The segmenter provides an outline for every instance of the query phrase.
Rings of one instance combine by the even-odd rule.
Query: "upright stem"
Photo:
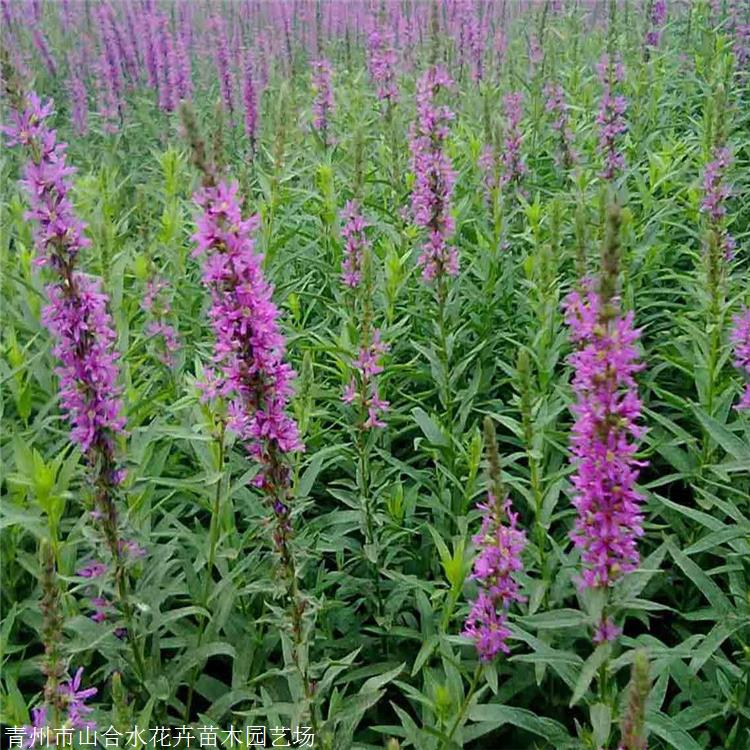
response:
[[[213,578],[213,571],[219,535],[219,523],[220,517],[224,466],[225,462],[225,441],[226,425],[223,419],[219,421],[219,431],[216,437],[217,447],[217,465],[219,476],[214,497],[211,514],[209,532],[209,542],[201,604],[208,610],[208,600]],[[195,685],[200,668],[197,664],[191,674],[185,706],[184,720],[189,722]],[[200,648],[210,614],[201,618],[195,649]]]
[[[467,693],[457,716],[441,746],[441,749],[448,747],[455,733],[463,720],[472,699],[476,691],[483,668],[480,661],[475,670],[469,690]]]

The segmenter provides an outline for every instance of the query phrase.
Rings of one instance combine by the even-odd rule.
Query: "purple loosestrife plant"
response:
[[[511,604],[525,602],[515,575],[523,569],[521,555],[526,545],[526,533],[518,527],[518,515],[513,511],[510,498],[501,483],[499,458],[497,453],[495,431],[488,417],[485,421],[485,440],[489,466],[489,486],[486,502],[478,504],[482,519],[480,531],[471,538],[477,550],[471,577],[479,586],[478,596],[472,604],[462,634],[473,641],[482,662],[491,662],[501,653],[509,654],[510,650],[507,641],[511,633],[507,626],[507,613]]]
[[[316,726],[313,690],[303,652],[305,648],[303,618],[308,606],[298,587],[296,565],[292,545],[290,453],[304,450],[295,420],[287,414],[294,372],[284,360],[285,341],[278,324],[279,311],[272,299],[273,288],[263,274],[262,255],[256,252],[253,234],[259,223],[257,215],[243,220],[236,182],[216,181],[216,167],[206,159],[206,151],[191,109],[183,105],[181,112],[185,133],[190,143],[194,162],[203,172],[203,185],[193,196],[199,209],[193,241],[196,245],[193,255],[203,257],[202,281],[211,294],[210,317],[215,336],[214,362],[219,372],[204,388],[204,398],[212,392],[227,399],[227,426],[236,434],[260,467],[253,483],[262,490],[272,509],[274,520],[273,540],[280,564],[279,572],[285,582],[293,642],[293,659],[303,681],[305,698],[310,704],[313,730]],[[217,522],[218,506],[214,506],[212,525]]]
[[[222,100],[231,121],[234,113],[234,86],[230,62],[230,55],[225,22],[222,16],[216,14],[210,24],[210,29],[213,35],[214,54]]]
[[[456,276],[458,272],[458,256],[456,248],[448,243],[456,227],[450,211],[455,175],[451,162],[445,152],[445,145],[449,132],[449,124],[455,116],[446,105],[436,105],[435,98],[441,90],[453,88],[454,84],[447,72],[439,65],[428,69],[420,78],[417,84],[417,118],[410,129],[410,143],[415,181],[411,198],[413,218],[418,227],[426,231],[427,236],[417,263],[422,269],[422,278],[428,282],[438,279],[443,284],[445,275]]]
[[[289,511],[282,498],[287,495],[289,483],[288,470],[281,460],[282,456],[302,449],[296,423],[285,413],[292,393],[291,382],[295,372],[284,362],[285,342],[278,325],[279,312],[272,300],[273,287],[265,280],[262,268],[262,256],[256,252],[252,234],[258,226],[258,216],[242,220],[237,183],[222,182],[217,185],[206,185],[195,194],[195,201],[201,210],[197,222],[195,256],[205,255],[203,267],[203,283],[210,290],[212,302],[210,316],[216,339],[214,360],[222,374],[222,393],[229,398],[229,426],[246,444],[251,455],[259,462],[261,469],[254,483],[274,497],[274,509],[282,526],[287,523]]]
[[[648,48],[658,48],[661,40],[662,30],[667,18],[667,4],[666,0],[652,0],[649,15],[649,28],[645,37],[645,46]]]
[[[552,118],[551,127],[557,135],[558,143],[555,155],[555,160],[558,166],[565,170],[571,169],[575,164],[577,156],[573,148],[573,133],[569,126],[568,107],[565,97],[565,92],[560,84],[548,83],[545,87],[544,92],[546,96],[546,110]]]
[[[354,288],[359,286],[362,280],[363,255],[368,243],[364,230],[369,225],[363,216],[356,201],[348,201],[340,216],[344,223],[341,232],[344,243],[344,255],[341,270],[341,280],[347,287]]]
[[[98,520],[112,559],[114,579],[123,613],[127,621],[137,667],[142,674],[142,663],[132,628],[133,613],[128,598],[125,562],[119,549],[120,533],[115,496],[125,474],[116,457],[116,439],[123,433],[125,424],[118,380],[117,354],[114,348],[116,336],[108,310],[108,296],[101,291],[100,281],[76,270],[79,252],[90,244],[84,233],[85,226],[75,215],[70,198],[70,177],[75,170],[66,164],[66,144],[58,142],[56,132],[47,123],[53,112],[52,100],[44,104],[34,92],[25,97],[13,90],[16,108],[11,111],[11,124],[3,129],[9,144],[23,146],[29,157],[21,181],[29,200],[27,218],[33,221],[38,256],[36,264],[49,266],[57,278],[45,288],[48,301],[42,312],[42,320],[54,339],[53,353],[60,363],[55,371],[59,378],[61,402],[71,426],[71,440],[80,448],[90,469],[94,507],[92,514]]]
[[[732,162],[731,152],[726,146],[716,146],[712,152],[712,157],[705,168],[703,180],[704,197],[701,206],[701,211],[706,214],[711,231],[715,232],[719,245],[723,251],[726,260],[731,260],[734,256],[736,242],[725,226],[726,208],[726,202],[732,194],[732,190],[725,180],[725,174]]]
[[[588,279],[581,289],[573,292],[565,300],[565,318],[576,350],[568,359],[575,372],[573,383],[575,402],[572,411],[575,418],[571,439],[574,496],[573,503],[578,515],[570,538],[581,551],[584,568],[579,584],[584,588],[607,588],[623,575],[637,568],[640,561],[636,540],[643,534],[642,497],[635,485],[643,461],[636,460],[637,442],[645,432],[640,424],[641,406],[634,375],[643,369],[636,347],[640,332],[633,327],[633,313],[621,314],[615,291],[617,286],[620,218],[619,208],[612,206],[608,218],[608,233],[604,248],[601,274],[598,288]],[[596,631],[596,641],[612,640],[620,631],[605,614]]]
[[[312,62],[312,86],[314,93],[314,99],[312,105],[312,127],[320,136],[323,143],[327,146],[332,144],[328,131],[330,117],[333,112],[334,102],[332,79],[332,68],[330,62],[324,58]]]
[[[506,121],[506,125],[502,156],[503,172],[500,180],[504,186],[518,188],[527,170],[521,151],[523,137],[520,127],[522,112],[523,93],[519,92],[512,92],[504,95],[503,100],[503,105]]]
[[[733,317],[733,327],[730,335],[730,339],[734,349],[734,364],[745,376],[748,381],[745,385],[743,393],[735,408],[739,410],[750,410],[750,308],[745,308]]]
[[[597,66],[598,75],[603,86],[602,96],[596,121],[599,131],[598,144],[603,165],[600,175],[602,179],[612,181],[625,166],[625,159],[623,154],[619,149],[618,143],[620,136],[627,132],[627,124],[624,116],[627,109],[627,101],[625,97],[615,93],[615,86],[624,80],[624,67],[620,61],[604,53]]]
[[[373,29],[367,37],[368,59],[368,67],[371,78],[375,85],[378,99],[385,102],[387,107],[391,107],[398,101],[399,93],[396,81],[396,67],[398,59],[396,52],[392,45],[391,35],[383,29]]]

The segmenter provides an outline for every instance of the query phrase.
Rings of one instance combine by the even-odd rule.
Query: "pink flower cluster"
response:
[[[483,514],[481,530],[471,538],[479,551],[474,563],[472,577],[480,585],[480,593],[473,603],[462,634],[473,640],[481,661],[488,662],[495,658],[500,652],[509,653],[507,642],[510,632],[506,624],[508,610],[512,603],[525,601],[513,575],[522,570],[521,554],[526,544],[526,533],[517,527],[518,516],[512,509],[511,501],[507,497],[502,503],[489,491],[487,503],[477,505]]]
[[[731,152],[728,148],[719,146],[713,149],[711,161],[706,165],[703,180],[704,197],[701,206],[701,210],[708,215],[709,220],[719,237],[719,241],[727,259],[731,261],[736,247],[736,241],[723,225],[723,222],[727,212],[725,203],[732,194],[732,189],[724,180],[725,174],[732,162]]]
[[[332,78],[332,68],[330,62],[325,58],[312,62],[312,84],[315,95],[312,107],[313,118],[312,123],[313,127],[320,135],[326,145],[331,145],[327,134],[330,117],[333,111],[334,105]]]
[[[380,29],[375,29],[370,32],[367,39],[368,49],[368,66],[370,75],[377,88],[377,97],[391,105],[397,103],[399,96],[398,87],[396,83],[396,67],[398,60],[396,52],[393,46],[390,33]]]
[[[547,98],[546,103],[546,111],[554,118],[551,125],[552,129],[558,134],[559,142],[555,158],[558,165],[566,169],[572,167],[576,160],[576,155],[573,149],[573,134],[569,126],[568,117],[568,107],[565,97],[565,92],[560,84],[548,83],[545,87],[544,92]]]
[[[505,137],[502,156],[503,170],[501,181],[503,185],[518,185],[528,170],[521,154],[522,135],[520,127],[522,112],[523,95],[519,92],[512,92],[504,95],[503,104],[506,121]]]
[[[256,252],[252,235],[258,224],[257,215],[243,221],[239,204],[237,182],[204,187],[195,194],[194,199],[201,210],[193,239],[196,244],[194,256],[205,255],[202,282],[210,290],[212,303],[210,316],[216,339],[214,360],[221,373],[213,387],[229,399],[229,426],[249,447],[249,451],[262,466],[256,482],[258,486],[270,489],[277,455],[302,449],[296,422],[285,413],[292,391],[293,369],[284,361],[285,343],[278,324],[279,311],[272,300],[273,289],[263,275],[262,256]]]
[[[422,269],[423,280],[430,281],[443,274],[454,276],[458,274],[458,258],[456,248],[447,243],[455,228],[455,224],[450,212],[450,204],[456,175],[445,151],[445,143],[449,134],[448,125],[455,115],[446,105],[435,105],[435,99],[440,90],[453,88],[454,83],[442,66],[435,66],[428,69],[419,79],[417,85],[417,118],[410,131],[410,144],[415,182],[412,194],[412,212],[415,223],[427,231],[427,237],[417,262]]]
[[[734,348],[734,363],[737,368],[744,372],[746,376],[750,378],[750,308],[745,308],[742,312],[736,315],[733,319],[733,327],[730,338]],[[750,410],[750,380],[745,386],[744,390],[739,402],[735,408],[739,410]]]
[[[66,145],[57,141],[56,131],[46,124],[54,109],[51,100],[44,105],[35,93],[29,93],[23,112],[11,112],[11,125],[3,128],[10,145],[22,145],[31,157],[24,169],[24,178],[21,182],[28,196],[30,209],[25,216],[34,222],[39,265],[49,263],[60,278],[46,288],[48,302],[41,317],[55,339],[54,353],[61,363],[55,370],[59,377],[62,406],[72,425],[71,438],[93,462],[98,454],[112,459],[114,435],[124,429],[114,345],[116,335],[107,309],[108,298],[101,290],[99,281],[74,270],[79,251],[90,243],[83,233],[85,226],[75,215],[70,199],[70,176],[75,170],[66,163]],[[114,470],[107,480],[116,484],[121,474]]]
[[[380,359],[389,349],[388,345],[381,341],[381,332],[377,329],[373,329],[370,341],[361,346],[358,355],[353,361],[352,366],[356,372],[344,392],[342,399],[345,403],[350,404],[356,403],[368,415],[362,425],[363,429],[382,428],[386,426],[379,416],[388,409],[389,403],[380,397],[376,376],[384,371]]]
[[[645,42],[646,46],[655,48],[659,46],[663,27],[667,17],[667,4],[666,0],[653,0],[649,21],[650,21],[650,27],[646,35]]]
[[[639,332],[633,328],[633,314],[605,313],[604,304],[589,279],[583,290],[570,293],[565,302],[565,319],[577,350],[568,359],[575,372],[573,383],[576,401],[572,409],[575,419],[570,443],[575,470],[572,479],[574,494],[573,504],[579,514],[570,538],[581,551],[585,569],[580,583],[586,587],[607,587],[622,575],[635,569],[639,563],[637,540],[643,533],[643,518],[640,508],[642,498],[635,486],[641,467],[646,464],[636,459],[637,441],[645,432],[639,424],[641,405],[634,377],[642,368],[636,348]],[[615,306],[614,299],[606,305]]]
[[[599,128],[599,147],[603,162],[603,168],[599,176],[606,180],[613,180],[625,165],[624,155],[618,148],[618,141],[620,136],[628,131],[627,124],[624,117],[627,107],[627,99],[623,96],[613,94],[614,84],[624,81],[624,68],[620,60],[611,60],[605,52],[597,66],[598,75],[604,87],[596,122]]]
[[[341,230],[341,234],[344,241],[344,257],[342,263],[342,269],[341,280],[347,286],[353,288],[358,287],[362,279],[363,252],[369,245],[364,231],[368,223],[362,215],[357,201],[348,201],[341,215],[344,224]]]

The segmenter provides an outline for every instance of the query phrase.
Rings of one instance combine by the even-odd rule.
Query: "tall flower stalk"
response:
[[[489,468],[487,500],[477,506],[483,516],[480,531],[471,538],[477,549],[471,578],[479,584],[479,593],[472,605],[462,633],[474,642],[480,660],[487,663],[493,660],[501,653],[508,654],[510,649],[506,642],[511,633],[506,624],[508,611],[511,604],[525,602],[515,575],[523,569],[521,554],[526,545],[526,533],[518,527],[518,515],[513,510],[510,498],[501,481],[499,456],[497,450],[494,427],[490,419],[485,418],[485,445]]]
[[[21,181],[31,205],[26,217],[33,222],[38,265],[49,267],[55,278],[45,289],[48,302],[42,312],[42,320],[54,339],[53,353],[60,363],[55,371],[59,379],[61,403],[71,425],[71,441],[79,447],[87,462],[93,494],[92,517],[97,520],[111,558],[114,581],[139,675],[143,675],[142,658],[133,627],[133,611],[129,599],[129,581],[116,502],[117,492],[126,475],[116,456],[116,440],[124,431],[125,423],[118,379],[117,354],[114,348],[116,336],[108,310],[108,297],[101,289],[100,281],[77,270],[79,253],[91,243],[84,234],[85,226],[76,216],[70,198],[70,177],[75,171],[66,161],[66,144],[58,142],[56,131],[47,124],[53,113],[53,101],[43,103],[33,91],[24,97],[14,86],[12,72],[4,79],[9,83],[10,97],[15,106],[11,113],[11,125],[2,128],[10,146],[21,146],[29,157]]]
[[[735,408],[739,410],[750,410],[750,308],[746,307],[733,318],[733,326],[730,337],[734,350],[734,363],[736,368],[742,372],[748,380],[745,384],[743,393]]]
[[[568,359],[575,372],[573,383],[575,403],[572,409],[575,420],[571,437],[573,501],[578,516],[570,536],[581,554],[584,567],[579,583],[584,588],[607,590],[620,577],[637,568],[640,559],[636,541],[643,535],[642,497],[635,485],[640,469],[646,464],[636,458],[638,442],[645,432],[640,424],[641,406],[634,375],[643,369],[636,347],[640,332],[633,327],[633,311],[622,314],[618,295],[620,210],[615,204],[610,207],[598,286],[589,279],[565,299],[565,318],[576,350]],[[613,640],[620,630],[607,615],[606,607],[594,637],[595,642]]]
[[[417,263],[422,270],[422,277],[425,282],[434,282],[438,314],[438,333],[443,371],[441,399],[445,408],[449,409],[450,399],[448,391],[448,355],[446,321],[446,308],[448,297],[448,278],[458,275],[458,255],[456,247],[449,243],[456,226],[451,213],[451,201],[455,180],[455,173],[445,148],[451,122],[455,114],[446,106],[436,104],[436,98],[441,91],[453,89],[454,83],[442,66],[433,66],[422,75],[417,84],[417,118],[410,130],[410,143],[415,180],[411,200],[413,220],[426,234]]]
[[[330,117],[333,111],[334,103],[332,80],[332,70],[330,62],[325,58],[312,62],[312,86],[315,94],[312,106],[312,126],[319,135],[324,145],[328,146],[332,144],[329,132]]]
[[[627,124],[624,116],[627,110],[627,99],[622,95],[616,93],[616,86],[624,81],[624,67],[621,61],[610,54],[604,53],[596,67],[603,88],[599,111],[596,120],[599,131],[598,145],[603,166],[599,174],[603,180],[613,181],[625,167],[625,159],[620,146],[620,138],[627,130]]]
[[[363,509],[365,539],[374,585],[378,617],[384,612],[376,548],[377,544],[371,483],[370,450],[370,433],[374,430],[385,428],[386,424],[382,418],[389,405],[380,395],[378,377],[383,371],[381,359],[388,351],[388,345],[382,341],[380,330],[373,326],[373,277],[371,265],[371,248],[364,231],[368,225],[361,213],[357,200],[348,201],[341,216],[344,222],[341,232],[345,245],[345,253],[342,265],[342,280],[352,304],[347,305],[356,329],[358,353],[350,363],[351,376],[342,396],[343,402],[355,408],[354,428],[358,467],[357,474]]]
[[[207,162],[204,147],[188,109],[183,107],[183,119],[196,163],[203,171],[203,185],[193,196],[198,209],[193,255],[203,258],[202,280],[211,297],[210,319],[216,339],[213,360],[217,371],[211,389],[227,401],[227,426],[242,442],[260,469],[252,482],[263,493],[273,514],[272,538],[278,561],[278,574],[284,582],[290,619],[294,661],[302,679],[306,701],[313,702],[313,689],[304,655],[303,617],[308,605],[299,589],[297,565],[293,549],[292,500],[290,454],[303,449],[296,422],[287,412],[292,392],[293,369],[284,361],[285,341],[279,326],[279,311],[272,299],[273,289],[263,273],[263,256],[255,250],[254,234],[259,224],[257,215],[243,220],[237,182],[217,181],[215,168]],[[312,723],[316,724],[315,712],[311,705]]]

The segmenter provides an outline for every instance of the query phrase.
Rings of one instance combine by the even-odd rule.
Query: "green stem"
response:
[[[219,528],[225,455],[225,440],[226,426],[222,419],[219,428],[219,432],[217,436],[218,450],[217,463],[220,474],[216,487],[212,508],[209,531],[209,544],[201,603],[208,610],[208,600],[213,578],[213,572],[219,535]],[[191,674],[185,706],[185,712],[184,717],[185,721],[189,721],[195,687],[200,667],[196,665]],[[201,617],[195,649],[200,648],[207,624],[208,616]]]
[[[451,742],[454,735],[464,718],[478,685],[482,672],[482,665],[480,661],[476,667],[469,690],[466,695],[459,712],[455,720],[441,746],[441,750],[448,747]]]

